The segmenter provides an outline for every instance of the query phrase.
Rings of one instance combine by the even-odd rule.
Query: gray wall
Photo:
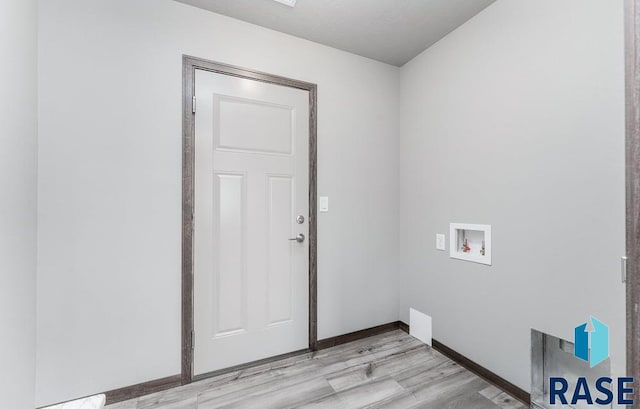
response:
[[[572,340],[573,327],[585,321],[591,313],[610,325],[613,371],[624,375],[624,286],[620,281],[620,258],[624,252],[624,130],[623,1],[600,0],[547,0],[525,1],[500,0],[401,69],[401,146],[400,150],[401,216],[401,254],[400,317],[407,322],[409,306],[433,316],[435,338],[528,391],[530,327]],[[448,253],[435,251],[435,233],[447,233],[449,222],[491,224],[493,228],[493,263],[491,267],[450,259]]]
[[[408,317],[409,306],[434,316],[434,337],[523,388],[529,389],[529,332],[531,327],[571,340],[573,327],[593,314],[611,326],[613,372],[624,374],[624,287],[619,281],[619,257],[624,253],[624,120],[622,2],[603,0],[499,1],[399,70],[383,64],[166,0],[48,0],[40,2],[40,109],[37,405],[41,405],[179,373],[180,281],[180,134],[181,54],[188,54],[319,83],[319,194],[331,197],[331,213],[319,215],[319,336],[324,338]],[[448,233],[449,221],[493,224],[493,267],[452,260],[435,249],[435,233]],[[18,197],[28,203],[30,178]],[[31,167],[10,157],[14,175],[18,166]],[[27,209],[22,224],[30,226]]]
[[[397,146],[399,79],[397,68],[167,0],[45,0],[40,2],[40,121],[37,405],[41,405],[172,375],[180,372],[181,57],[187,54],[317,83],[319,87],[319,194],[330,196],[331,212],[319,215],[319,338],[325,338],[397,320],[397,197],[398,161]]]
[[[10,0],[0,2],[0,96],[0,302],[0,365],[0,392],[2,407],[16,409],[30,409],[34,408],[35,350],[36,204],[37,112],[37,6],[35,0]]]

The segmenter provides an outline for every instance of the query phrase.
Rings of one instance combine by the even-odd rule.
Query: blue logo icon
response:
[[[582,401],[587,405],[597,405],[610,407],[615,400],[617,392],[617,406],[634,404],[633,396],[634,392],[633,384],[635,379],[631,377],[620,377],[616,379],[607,376],[598,378],[594,383],[586,377],[582,376],[577,378],[575,382],[564,377],[549,377],[549,404],[554,406],[558,402],[563,405],[572,404],[571,408]],[[574,328],[575,357],[589,363],[592,368],[609,358],[609,327],[591,315],[589,321]],[[569,391],[570,384],[575,385],[572,392]],[[598,395],[591,395],[594,390]]]
[[[575,357],[582,360],[590,363],[590,367],[592,368],[609,358],[609,327],[591,315],[590,321],[575,327],[574,334],[575,351],[574,353]]]

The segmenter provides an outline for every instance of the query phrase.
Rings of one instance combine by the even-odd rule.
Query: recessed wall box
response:
[[[474,262],[488,265],[492,265],[491,256],[491,225],[486,225],[455,223],[450,223],[450,257],[452,258]]]

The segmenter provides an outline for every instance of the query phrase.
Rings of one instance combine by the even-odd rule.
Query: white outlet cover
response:
[[[436,234],[436,249],[438,250],[445,251],[446,249],[446,236],[443,234]]]

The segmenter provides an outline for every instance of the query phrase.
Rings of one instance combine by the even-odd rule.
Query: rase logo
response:
[[[574,390],[568,395],[569,381],[563,377],[551,377],[549,388],[550,404],[577,405],[580,401],[590,405],[609,405],[614,402],[613,379],[608,377],[597,378],[595,385],[590,386],[588,380],[584,377],[580,377],[576,380]],[[578,359],[589,363],[590,367],[593,368],[609,358],[609,327],[592,315],[589,321],[574,328],[574,356]],[[626,377],[617,378],[617,401],[619,405],[634,405],[633,399],[626,399],[633,393],[633,389],[630,385],[634,382],[634,378]],[[591,394],[594,388],[596,393]]]
[[[609,327],[596,318],[592,316],[590,318],[591,327],[589,327],[589,322],[582,324],[574,328],[575,357],[582,360],[590,363],[590,367],[592,368],[609,358]]]

